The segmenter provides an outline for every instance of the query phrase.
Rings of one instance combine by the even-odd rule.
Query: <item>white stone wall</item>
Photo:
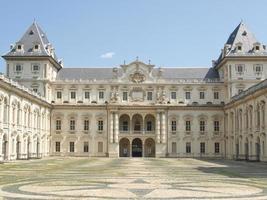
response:
[[[238,101],[227,106],[225,110],[226,115],[225,116],[226,124],[225,122],[226,131],[225,131],[227,142],[226,154],[227,158],[236,159],[257,160],[266,161],[267,159],[266,138],[267,118],[267,104],[266,89],[264,89],[246,97]]]
[[[16,89],[9,84],[11,83],[7,83],[3,80],[0,80],[0,160],[28,159],[29,158],[40,158],[49,155],[50,141],[50,108],[46,105],[37,100],[34,96],[27,94],[27,92]]]

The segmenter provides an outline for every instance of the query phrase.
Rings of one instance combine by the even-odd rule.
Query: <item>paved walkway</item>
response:
[[[252,163],[229,161],[223,161],[211,160],[207,161],[192,159],[156,159],[130,158],[120,159],[98,158],[48,158],[42,160],[20,161],[0,165],[0,197],[7,199],[206,199],[235,199],[242,200],[267,199],[267,163]]]

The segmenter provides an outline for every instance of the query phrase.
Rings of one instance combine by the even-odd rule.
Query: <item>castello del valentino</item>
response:
[[[212,66],[205,68],[170,68],[163,66],[158,66],[136,59],[131,62],[107,68],[90,67],[86,68],[71,68],[63,67],[63,62],[57,58],[53,45],[49,41],[45,33],[35,21],[26,31],[19,41],[15,42],[2,57],[6,62],[6,73],[0,75],[0,161],[20,159],[41,158],[46,156],[131,157],[182,157],[232,159],[260,161],[267,161],[267,146],[266,141],[267,119],[267,53],[266,46],[259,41],[243,22],[235,28],[218,54],[218,58],[212,61]]]

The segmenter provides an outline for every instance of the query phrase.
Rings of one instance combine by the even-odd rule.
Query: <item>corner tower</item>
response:
[[[52,45],[49,41],[46,35],[35,21],[30,27],[29,27],[20,40],[15,43],[15,45],[11,45],[9,52],[2,56],[6,62],[6,75],[10,78],[14,80],[45,97],[49,102],[51,99],[51,91],[50,82],[55,80],[57,73],[62,67],[62,62],[58,60],[54,49]]]
[[[232,97],[247,89],[262,80],[266,79],[267,75],[267,55],[266,46],[259,42],[254,35],[242,21],[234,30],[230,35],[225,44],[218,59],[213,62],[214,67],[218,70],[220,78],[226,83],[227,88],[228,100]]]

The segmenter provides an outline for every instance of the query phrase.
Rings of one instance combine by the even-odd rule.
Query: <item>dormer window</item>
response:
[[[256,47],[255,45],[255,50],[258,50],[256,51],[260,50],[260,48],[258,44]]]
[[[240,42],[236,44],[236,47],[238,52],[242,51],[242,43]]]
[[[18,44],[17,47],[17,51],[22,51],[23,49],[23,48],[22,44]]]
[[[34,50],[38,50],[39,49],[39,45],[37,44],[35,45],[34,46]]]

